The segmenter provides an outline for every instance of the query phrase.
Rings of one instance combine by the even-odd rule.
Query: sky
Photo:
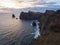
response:
[[[0,0],[0,12],[1,12],[5,11],[1,9],[3,8],[7,8],[5,9],[9,8],[10,10],[10,8],[17,9],[27,8],[32,7],[51,7],[56,8],[54,7],[60,6],[60,0]],[[8,12],[6,9],[5,12]]]
[[[31,7],[46,7],[58,5],[60,6],[60,0],[0,0],[0,8],[14,8],[18,9]]]

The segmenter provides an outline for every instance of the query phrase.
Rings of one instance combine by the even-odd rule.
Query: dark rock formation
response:
[[[22,12],[20,16],[20,19],[27,19],[25,20],[29,19],[27,20],[33,20],[37,19],[40,23],[39,26],[40,24],[40,30],[41,36],[36,40],[33,39],[33,40],[30,45],[60,45],[60,10],[55,11],[51,10],[46,10],[46,12],[45,13],[41,13],[31,12],[27,12],[29,13]]]
[[[55,32],[60,32],[60,20],[59,22],[60,18],[60,10],[57,10],[53,15],[49,16],[47,21],[48,25],[49,26],[51,27],[49,29]]]
[[[50,15],[51,15],[56,11],[50,10],[46,10],[45,14]]]
[[[15,16],[16,15],[12,14],[12,18],[15,18]]]
[[[35,26],[36,26],[36,22],[33,22],[32,25]]]
[[[16,19],[18,19],[17,17]]]
[[[45,13],[40,13],[40,12],[31,12],[30,10],[29,12],[26,13],[26,12],[21,12],[20,19],[23,19],[23,20],[39,20],[40,21],[41,32],[42,30],[48,31],[51,28],[51,29],[53,31],[54,28],[53,27],[55,27],[56,29],[55,29],[55,32],[59,32],[60,30],[59,29],[60,27],[55,25],[60,25],[59,19],[60,20],[60,10],[54,11],[53,10],[46,10],[46,12]],[[58,30],[56,30],[57,29],[57,27],[59,27]],[[58,31],[59,30],[59,31]]]
[[[48,11],[47,11],[42,15],[41,15],[39,19],[40,23],[41,31],[41,36],[36,40],[33,39],[33,40],[30,45],[60,45],[60,10],[56,10],[58,11],[53,11],[53,14],[51,11],[51,13]]]
[[[27,20],[35,20],[39,17],[40,13],[39,12],[35,13],[37,12],[33,12],[29,11],[30,12],[21,12],[20,16],[19,17],[20,19]]]

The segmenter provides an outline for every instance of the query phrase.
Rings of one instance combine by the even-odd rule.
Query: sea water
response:
[[[14,18],[13,19],[11,14],[0,14],[0,45],[23,45],[27,44],[31,42],[33,38],[35,39],[39,38],[37,37],[40,36],[39,28],[38,23],[36,20],[37,25],[38,26],[34,27],[31,25],[33,21],[31,20],[32,21],[28,20],[29,21],[24,20],[20,20],[19,17],[17,17],[17,15],[15,16],[19,19]]]

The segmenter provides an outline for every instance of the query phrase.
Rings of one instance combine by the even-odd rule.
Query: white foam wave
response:
[[[35,34],[34,39],[37,39],[40,35],[40,31],[38,23],[39,24],[38,20],[37,22],[36,20],[37,27],[36,25],[35,32],[30,34],[34,34],[34,36]]]

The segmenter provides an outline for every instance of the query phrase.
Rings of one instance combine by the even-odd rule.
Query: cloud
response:
[[[10,13],[10,11],[6,9],[5,10],[0,8],[0,13]]]
[[[53,5],[53,7],[57,5],[58,6],[60,6],[60,0],[38,0],[34,1],[37,2],[33,5],[38,6],[48,7],[52,7]]]
[[[17,9],[22,8],[35,7],[48,7],[58,5],[60,6],[60,0],[2,0],[4,1],[0,0],[0,7],[4,7],[7,8],[5,7],[12,8],[19,8]],[[2,4],[2,2],[3,2],[3,3]],[[4,3],[5,3],[5,4],[4,5]]]

